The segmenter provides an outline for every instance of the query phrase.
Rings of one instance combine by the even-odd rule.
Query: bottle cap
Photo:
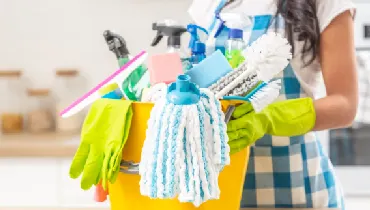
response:
[[[243,39],[243,30],[239,29],[230,29],[229,31],[228,38],[231,39]]]
[[[200,99],[200,91],[199,89],[194,83],[190,82],[190,76],[186,75],[179,75],[176,81],[177,82],[172,83],[168,88],[167,101],[176,105],[188,105],[197,103]]]
[[[198,41],[196,42],[195,43],[192,49],[193,54],[194,53],[200,54],[205,53],[205,49],[206,47],[204,43]]]

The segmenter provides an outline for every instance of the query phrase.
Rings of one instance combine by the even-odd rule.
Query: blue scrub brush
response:
[[[190,77],[186,75],[180,75],[175,83],[168,86],[167,93],[156,100],[149,119],[146,137],[142,151],[141,161],[139,167],[139,172],[141,176],[140,185],[141,194],[148,197],[161,199],[178,197],[181,202],[190,202],[197,206],[206,201],[219,198],[220,194],[218,183],[218,176],[223,167],[230,164],[228,140],[224,118],[220,103],[212,92],[207,89],[199,89],[195,84],[190,82]]]
[[[278,98],[281,87],[281,81],[280,79],[267,83],[263,82],[258,85],[249,93],[245,96],[244,97],[240,96],[225,96],[224,99],[225,100],[242,101],[251,103],[253,108],[255,112],[259,112],[263,110],[266,106],[270,104]],[[225,122],[227,123],[230,121],[232,114],[235,110],[235,105],[230,105],[227,109],[225,115]]]
[[[249,47],[244,52],[246,60],[239,67],[222,78],[215,83],[210,88],[216,95],[217,98],[221,98],[225,100],[233,100],[250,102],[256,112],[262,111],[266,106],[270,104],[279,96],[281,80],[278,80],[270,82],[274,77],[284,70],[292,57],[291,52],[291,47],[286,39],[280,35],[275,33],[271,33],[264,35],[256,41]],[[232,114],[235,109],[235,104],[228,107],[225,116],[225,122],[227,123],[230,119]]]

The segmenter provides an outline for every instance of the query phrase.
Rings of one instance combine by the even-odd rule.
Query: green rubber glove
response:
[[[227,126],[229,139],[229,143],[231,154],[233,154],[240,151],[246,147],[254,143],[266,134],[277,136],[293,136],[302,135],[312,130],[315,124],[316,116],[312,98],[301,98],[299,99],[292,99],[274,103],[265,108],[264,110],[259,113],[254,112],[251,103],[246,103],[237,107],[233,114],[234,119],[229,122]]]
[[[106,189],[107,180],[112,183],[117,179],[120,167],[120,163],[122,156],[122,149],[128,137],[132,116],[131,101],[107,99],[99,99],[93,103],[84,122],[81,133],[81,142],[70,167],[70,177],[76,179],[83,173],[81,181],[81,188],[87,190],[98,183],[102,178],[103,188]]]

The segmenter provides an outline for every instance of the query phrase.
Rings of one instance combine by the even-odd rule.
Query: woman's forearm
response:
[[[318,100],[314,102],[316,114],[316,123],[313,130],[321,130],[345,127],[351,124],[356,114],[358,98],[356,63],[354,40],[354,33],[353,20],[350,11],[346,11],[336,17],[322,33],[320,39],[320,62],[322,69],[322,73],[326,89],[327,97]]]
[[[357,110],[357,96],[355,95],[350,97],[346,97],[341,95],[331,95],[324,98],[316,100],[314,103],[316,114],[316,122],[313,130],[317,131],[322,130],[337,128],[347,127],[347,126],[351,125],[355,117]]]

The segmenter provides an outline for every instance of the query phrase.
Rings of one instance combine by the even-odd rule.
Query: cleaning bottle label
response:
[[[237,68],[240,64],[244,62],[245,59],[243,55],[241,50],[226,50],[225,55],[225,56],[229,62],[233,69]]]
[[[146,67],[143,65],[141,65],[129,74],[125,80],[122,83],[121,89],[126,97],[126,99],[134,101],[139,101],[141,98],[141,96],[143,89],[149,87],[149,74]],[[128,61],[128,59],[119,59],[119,64],[120,66],[125,65]]]

